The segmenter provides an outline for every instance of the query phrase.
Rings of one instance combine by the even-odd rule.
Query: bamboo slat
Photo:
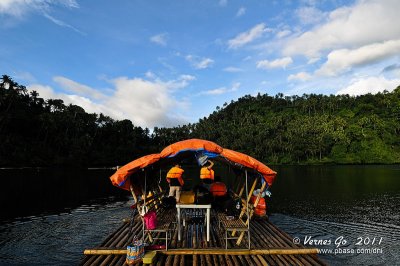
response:
[[[189,264],[198,265],[292,265],[325,265],[317,256],[318,249],[311,249],[296,245],[292,242],[292,238],[286,233],[271,223],[266,219],[253,219],[250,224],[252,250],[244,249],[246,245],[235,246],[235,241],[231,240],[228,241],[228,249],[224,249],[225,245],[224,237],[225,233],[219,230],[217,216],[213,215],[211,220],[210,235],[210,242],[205,241],[206,237],[206,229],[204,224],[188,224],[182,228],[182,241],[177,240],[178,233],[176,224],[172,224],[170,233],[169,250],[157,250],[157,259],[153,265],[180,266]],[[84,252],[85,256],[80,265],[91,265],[96,266],[103,265],[118,266],[125,265],[126,253],[126,246],[132,243],[134,234],[140,238],[142,234],[142,223],[140,219],[134,219],[133,224],[127,223],[123,223],[116,232],[112,234],[104,240],[100,247],[89,249]],[[155,195],[147,198],[147,203],[151,205],[155,208],[160,203],[160,199]],[[173,217],[174,214],[162,211],[162,208],[157,208],[157,217],[162,220],[166,220],[162,217]],[[161,233],[152,232],[155,237]],[[252,191],[256,187],[253,182]],[[250,197],[242,201],[249,200]],[[247,234],[243,237],[247,239]],[[251,209],[249,215],[251,218]]]

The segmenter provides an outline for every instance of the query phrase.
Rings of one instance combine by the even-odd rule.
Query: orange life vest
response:
[[[266,214],[267,209],[266,202],[265,198],[261,197],[257,205],[254,210],[254,214],[258,216],[265,216]],[[256,200],[257,196],[252,195],[251,198],[250,203],[254,204]]]
[[[206,167],[202,167],[200,173],[200,179],[209,179],[214,180],[214,170],[210,169],[210,170]]]
[[[178,179],[178,180],[182,187],[184,183],[184,182],[182,178],[182,173],[183,175],[184,170],[178,167],[172,167],[168,172],[166,177],[168,182],[169,182],[169,179],[173,179],[174,178]]]
[[[221,182],[215,182],[210,185],[210,191],[213,195],[214,196],[225,196],[227,192],[227,189],[225,184]]]

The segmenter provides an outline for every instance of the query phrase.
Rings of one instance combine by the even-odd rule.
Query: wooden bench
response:
[[[169,232],[172,224],[177,222],[176,221],[176,209],[171,209],[173,210],[165,210],[160,213],[159,211],[157,214],[157,227],[154,229],[145,229],[145,233],[150,234],[150,236],[150,237],[153,241],[158,239],[165,240],[166,251],[167,249],[168,251],[168,246]],[[161,236],[154,238],[151,234],[152,233],[164,233],[166,237],[161,237]]]
[[[165,240],[166,251],[168,248],[169,232],[172,224],[176,223],[176,209],[164,209],[161,205],[162,199],[165,195],[161,192],[157,192],[159,193],[155,193],[150,197],[146,198],[146,205],[149,211],[155,211],[157,215],[157,227],[154,229],[144,229],[145,234],[147,234],[151,242],[154,242],[154,240]],[[151,233],[159,233],[159,237],[153,237]],[[140,205],[144,204],[144,200],[139,202]],[[164,233],[165,235],[163,238],[160,233]],[[141,219],[141,215],[140,218],[137,219]]]
[[[228,240],[231,239],[239,239],[240,236],[234,236],[233,232],[247,232],[248,236],[248,247],[250,250],[250,234],[248,226],[243,221],[241,218],[236,218],[232,219],[224,213],[222,212],[217,212],[217,217],[220,230],[222,228],[225,232],[225,247],[227,250],[228,246]],[[232,233],[231,237],[230,235],[229,237],[228,233]]]

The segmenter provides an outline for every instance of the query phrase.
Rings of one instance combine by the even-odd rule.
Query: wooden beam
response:
[[[238,196],[241,197],[244,191],[245,185],[244,183],[240,190]]]
[[[245,213],[247,209],[247,203],[250,201],[251,195],[252,195],[257,183],[257,178],[255,178],[255,179],[249,193],[247,198],[246,199],[245,203],[246,205],[243,206],[241,212],[239,216],[239,219],[241,219]],[[235,236],[236,232],[236,230],[234,230],[233,232],[232,230],[231,236]]]
[[[290,248],[281,248],[279,249],[255,249],[251,250],[245,249],[189,249],[177,249],[161,250],[157,250],[157,253],[161,253],[165,255],[240,255],[244,256],[249,255],[251,256],[256,255],[295,255],[314,254],[318,254],[319,249],[315,248],[294,249]],[[126,249],[114,249],[101,248],[97,249],[88,249],[84,251],[84,255],[126,255],[127,251]]]
[[[97,249],[88,249],[84,250],[84,255],[125,255],[127,254],[127,250],[126,248],[122,249],[114,249],[101,248]]]
[[[258,204],[262,194],[264,191],[266,187],[267,182],[264,182],[261,187],[259,194],[258,194],[255,202],[253,206],[253,208],[251,208],[250,213],[245,223],[247,225],[249,225],[251,219],[254,213],[254,210]],[[244,236],[244,233],[246,232],[241,232],[241,233],[238,239],[237,240],[236,245],[240,245],[241,242]],[[251,195],[249,195],[249,198],[251,198]]]

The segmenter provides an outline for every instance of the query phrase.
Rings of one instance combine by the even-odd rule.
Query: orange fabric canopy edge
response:
[[[233,162],[257,171],[262,175],[270,187],[273,183],[277,173],[262,163],[248,155],[228,149],[225,149],[213,142],[200,139],[187,139],[189,140],[180,141],[170,145],[165,148],[158,154],[150,154],[137,159],[125,165],[117,170],[110,178],[113,185],[130,191],[130,181],[128,177],[132,174],[158,161],[163,158],[172,157],[183,151],[201,151],[203,150],[217,154]]]

